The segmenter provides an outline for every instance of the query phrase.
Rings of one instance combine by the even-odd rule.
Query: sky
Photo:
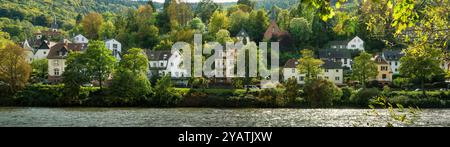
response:
[[[216,2],[237,2],[237,0],[213,0]],[[202,0],[185,0],[183,1],[192,2],[198,2]],[[164,2],[164,0],[152,0],[155,2]]]

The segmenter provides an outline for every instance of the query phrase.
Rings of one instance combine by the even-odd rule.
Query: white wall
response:
[[[48,59],[48,75],[51,76],[61,76],[63,73],[66,66],[65,64],[66,60],[64,59]],[[59,75],[55,75],[55,69],[59,69]]]
[[[173,53],[172,54],[168,60],[167,63],[167,67],[165,71],[166,74],[170,73],[170,76],[175,78],[186,77],[187,75],[187,71],[181,67],[180,68],[180,63],[181,65],[183,59],[180,53],[180,52],[177,51]]]
[[[349,42],[347,45],[347,49],[353,49],[364,50],[364,41],[360,38],[357,36],[350,41]]]
[[[33,59],[42,59],[47,58],[48,52],[49,54],[50,49],[37,49],[36,53],[34,54]]]
[[[343,69],[330,69],[327,71],[328,70],[323,70],[322,75],[321,73],[318,77],[329,80],[336,84],[343,84]],[[284,81],[287,81],[289,78],[294,77],[297,79],[298,84],[305,84],[305,74],[300,74],[298,70],[295,68],[285,68],[284,67],[283,72]]]
[[[74,43],[88,43],[89,41],[87,38],[80,34],[76,36],[75,36],[73,40]]]
[[[122,50],[121,50],[122,48],[121,43],[114,39],[112,39],[105,42],[107,48],[112,51],[113,56],[118,60],[121,60],[120,54]]]

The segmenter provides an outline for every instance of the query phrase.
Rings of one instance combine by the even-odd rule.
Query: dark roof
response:
[[[296,68],[297,64],[298,64],[298,60],[296,59],[290,59],[285,63],[284,68]]]
[[[242,28],[238,33],[236,36],[237,37],[245,37],[243,38],[248,37],[249,37],[249,36],[246,31]]]
[[[388,64],[386,60],[385,60],[379,55],[375,55],[375,58],[374,56],[373,61],[377,64]]]
[[[45,42],[40,43],[42,44],[36,49],[50,49],[49,45]]]
[[[400,60],[400,58],[404,56],[404,53],[401,52],[401,50],[391,50],[387,51],[383,51],[383,55],[386,60],[391,61],[396,61]]]
[[[66,58],[66,56],[60,56],[60,52],[64,53],[62,54],[65,55],[67,52],[72,51],[83,51],[87,49],[87,44],[79,43],[66,43],[60,42],[50,48],[50,51],[47,57],[49,59],[62,59]]]
[[[170,50],[158,51],[147,50],[145,51],[147,56],[147,57],[149,61],[154,61],[167,60],[169,59],[171,55],[171,51]]]
[[[347,44],[348,44],[350,40],[344,40],[342,41],[333,41],[329,42],[330,47],[331,46],[336,45],[343,45],[347,46]]]
[[[327,69],[341,69],[343,68],[341,63],[340,62],[336,62],[329,60],[323,60],[324,64],[322,64],[322,68]]]
[[[331,49],[328,49],[324,50],[319,50],[318,53],[317,57],[321,59],[325,59],[342,58],[351,58],[351,51],[347,50],[337,50]]]

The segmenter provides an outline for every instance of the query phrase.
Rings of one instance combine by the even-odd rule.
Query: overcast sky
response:
[[[237,0],[213,0],[216,2],[237,2]],[[192,2],[198,2],[202,0],[185,0],[183,1]],[[164,0],[154,0],[152,1],[159,2],[164,2]]]

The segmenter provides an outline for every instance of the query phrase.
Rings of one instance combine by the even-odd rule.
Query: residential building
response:
[[[330,42],[330,48],[333,49],[344,49],[357,50],[364,51],[364,41],[360,38],[357,36],[350,40],[340,41],[334,41]]]
[[[333,49],[326,49],[324,50],[319,50],[317,55],[319,59],[324,60],[330,60],[334,62],[338,62],[342,64],[340,65],[343,67],[345,67],[351,70],[352,62],[353,64],[352,54],[351,50],[346,50],[348,49],[343,50]]]
[[[382,58],[390,65],[392,73],[395,74],[400,74],[399,68],[401,63],[400,62],[400,58],[404,56],[404,52],[403,54],[401,50],[386,50],[388,51],[383,51],[382,56]]]
[[[245,45],[250,42],[250,40],[249,36],[245,30],[243,29],[239,30],[241,31],[236,35],[236,37],[238,41],[239,42],[240,42],[244,45]]]
[[[73,38],[73,42],[76,43],[83,43],[87,44],[89,41],[86,37],[80,34],[78,35]]]
[[[108,39],[110,40],[106,40],[105,43],[107,48],[112,51],[112,55],[119,61],[121,60],[122,44],[116,40],[114,39]]]
[[[329,60],[323,60],[324,64],[322,65],[323,71],[318,77],[324,79],[328,80],[332,82],[337,85],[343,85],[343,69],[341,65],[341,63]],[[286,62],[286,63],[283,69],[283,75],[284,81],[285,81],[292,77],[296,79],[299,84],[305,84],[305,79],[306,75],[305,74],[301,74],[296,67],[300,63],[298,63],[297,59],[291,59]]]
[[[149,77],[156,76],[163,76],[165,71],[167,68],[168,59],[170,58],[171,54],[170,50],[158,51],[145,50],[146,54],[149,61],[149,74],[148,72]]]
[[[371,59],[376,63],[377,67],[378,74],[377,75],[374,80],[375,80],[383,84],[388,84],[393,81],[392,80],[393,73],[391,69],[392,69],[390,65],[382,56],[378,55]]]
[[[73,51],[78,52],[82,52],[86,50],[87,46],[86,44],[78,43],[70,43],[66,41],[67,42],[62,42],[58,43],[50,48],[50,52],[49,52],[47,57],[48,61],[48,78],[49,82],[54,83],[62,82],[61,81],[62,79],[62,75],[65,69],[66,65],[66,59],[69,52]]]

